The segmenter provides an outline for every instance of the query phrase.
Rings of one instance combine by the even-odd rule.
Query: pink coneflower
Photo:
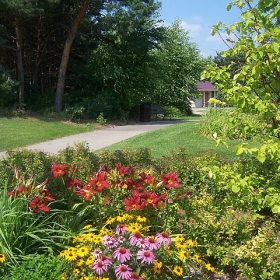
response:
[[[142,239],[138,239],[135,245],[136,246],[139,248],[144,249],[148,249],[149,245],[147,240],[144,238],[140,238]]]
[[[165,232],[159,233],[156,235],[157,240],[160,245],[163,244],[165,245],[163,246],[169,246],[171,242],[171,239],[168,233],[169,232],[163,231]]]
[[[97,249],[95,250],[94,250],[92,254],[94,257],[95,258],[97,258],[101,256],[102,252],[102,251]]]
[[[143,280],[139,275],[137,272],[133,272],[132,271],[130,280]]]
[[[140,241],[144,236],[138,231],[135,232],[131,233],[129,238],[130,242],[131,245],[135,246],[139,239]]]
[[[122,224],[118,224],[116,228],[116,234],[125,234],[127,231],[128,227],[126,225]]]
[[[104,244],[108,250],[109,249],[114,248],[118,246],[118,242],[117,242],[116,238],[113,237],[109,235],[104,235],[102,239]]]
[[[124,264],[122,264],[120,265],[115,267],[115,274],[118,280],[121,279],[127,279],[127,280],[131,278],[131,273],[132,269],[128,266]]]
[[[151,236],[152,237],[147,237],[146,239],[148,246],[149,250],[158,250],[160,246],[160,244],[155,237]]]
[[[103,261],[106,266],[108,266],[112,265],[111,258],[107,257],[105,254],[101,254],[99,257],[99,259]]]
[[[94,270],[96,274],[100,276],[101,274],[102,276],[103,272],[107,272],[108,268],[108,267],[101,259],[97,259],[94,263],[92,269]]]
[[[152,264],[155,257],[152,251],[148,250],[140,250],[137,254],[137,259],[142,261],[141,262],[141,263],[150,264]]]
[[[126,238],[123,236],[119,236],[117,240],[118,243],[120,244],[126,241]]]
[[[113,257],[122,263],[123,263],[130,260],[132,256],[132,255],[129,249],[123,248],[125,247],[121,247],[119,248],[113,253]]]

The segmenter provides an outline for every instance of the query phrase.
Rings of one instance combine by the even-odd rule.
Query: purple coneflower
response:
[[[108,268],[108,267],[101,259],[97,259],[94,263],[92,269],[94,270],[96,274],[100,276],[101,274],[102,276],[103,272],[107,272]]]
[[[119,248],[113,253],[113,257],[122,263],[123,263],[130,260],[132,256],[132,255],[129,249],[123,248],[125,247],[121,247]]]
[[[146,239],[148,246],[149,249],[152,250],[158,250],[160,246],[160,244],[155,237],[151,236],[152,237],[147,237]]]
[[[97,249],[95,250],[94,250],[92,254],[94,257],[95,258],[101,257],[100,256],[102,253],[102,251]]]
[[[118,244],[116,238],[115,238],[112,236],[108,235],[104,235],[102,239],[104,244],[108,250],[109,249],[114,248],[118,246]]]
[[[144,249],[148,249],[149,245],[147,240],[145,239],[147,238],[142,238],[138,240],[136,244],[137,247]]]
[[[128,227],[126,225],[122,224],[118,224],[116,228],[116,234],[125,234],[127,231]]]
[[[126,241],[126,238],[123,236],[119,236],[117,240],[118,243],[120,244]]]
[[[127,280],[131,278],[131,273],[132,269],[128,266],[124,264],[122,264],[115,267],[115,274],[118,280],[121,279],[127,279]]]
[[[160,233],[159,232],[156,236],[157,240],[160,245],[163,244],[165,245],[163,246],[169,246],[171,242],[171,239],[169,235],[165,230],[164,232]]]
[[[140,250],[137,254],[137,259],[142,261],[141,262],[141,263],[150,264],[152,264],[155,257],[152,251],[148,250]]]
[[[139,239],[140,241],[143,237],[143,235],[138,231],[131,233],[129,238],[130,242],[131,245],[135,246]]]

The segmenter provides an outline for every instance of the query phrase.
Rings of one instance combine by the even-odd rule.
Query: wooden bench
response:
[[[168,115],[166,111],[160,106],[156,104],[152,104],[151,107],[151,114],[153,117],[154,115],[157,121],[158,119],[158,117],[162,117],[163,120],[165,120],[165,117],[169,116]],[[171,120],[171,115],[170,118]]]

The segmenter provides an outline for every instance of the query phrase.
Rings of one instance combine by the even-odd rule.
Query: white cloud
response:
[[[181,27],[189,31],[191,33],[189,34],[193,36],[198,33],[199,33],[199,31],[203,29],[201,25],[199,24],[187,23],[186,21],[182,21],[181,23]]]

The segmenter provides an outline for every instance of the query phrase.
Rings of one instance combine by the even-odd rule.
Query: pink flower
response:
[[[115,274],[118,280],[121,279],[130,279],[131,277],[131,273],[132,269],[128,266],[124,264],[122,264],[120,265],[115,267]]]
[[[146,240],[148,247],[151,250],[158,250],[160,246],[160,244],[155,237],[151,236],[152,237],[147,237]]]
[[[139,240],[141,240],[144,236],[138,231],[131,233],[129,237],[130,243],[131,245],[135,246]]]
[[[116,234],[125,234],[127,231],[128,227],[126,225],[122,224],[118,224],[116,228]]]
[[[155,257],[152,251],[148,250],[143,249],[145,250],[140,250],[137,254],[137,259],[142,261],[141,262],[141,263],[150,264],[152,264],[154,259],[155,259]]]
[[[96,274],[100,276],[101,275],[105,272],[107,272],[108,268],[108,267],[101,259],[97,259],[94,263],[92,269],[94,270]]]
[[[165,230],[164,232],[160,233],[159,232],[156,236],[157,240],[160,245],[163,244],[165,245],[163,246],[169,246],[171,242],[171,239],[169,235]]]
[[[102,239],[104,244],[108,250],[109,249],[114,248],[118,246],[118,242],[117,242],[116,238],[113,237],[109,235],[104,235]]]
[[[125,247],[121,247],[119,248],[113,253],[113,257],[122,263],[123,263],[130,260],[132,256],[132,255],[129,249],[123,248]]]
[[[138,240],[136,244],[137,247],[144,249],[148,249],[149,245],[147,240],[144,238],[142,238]]]
[[[95,258],[99,258],[101,256],[102,252],[102,251],[97,249],[95,250],[94,250],[92,254],[94,257]]]

